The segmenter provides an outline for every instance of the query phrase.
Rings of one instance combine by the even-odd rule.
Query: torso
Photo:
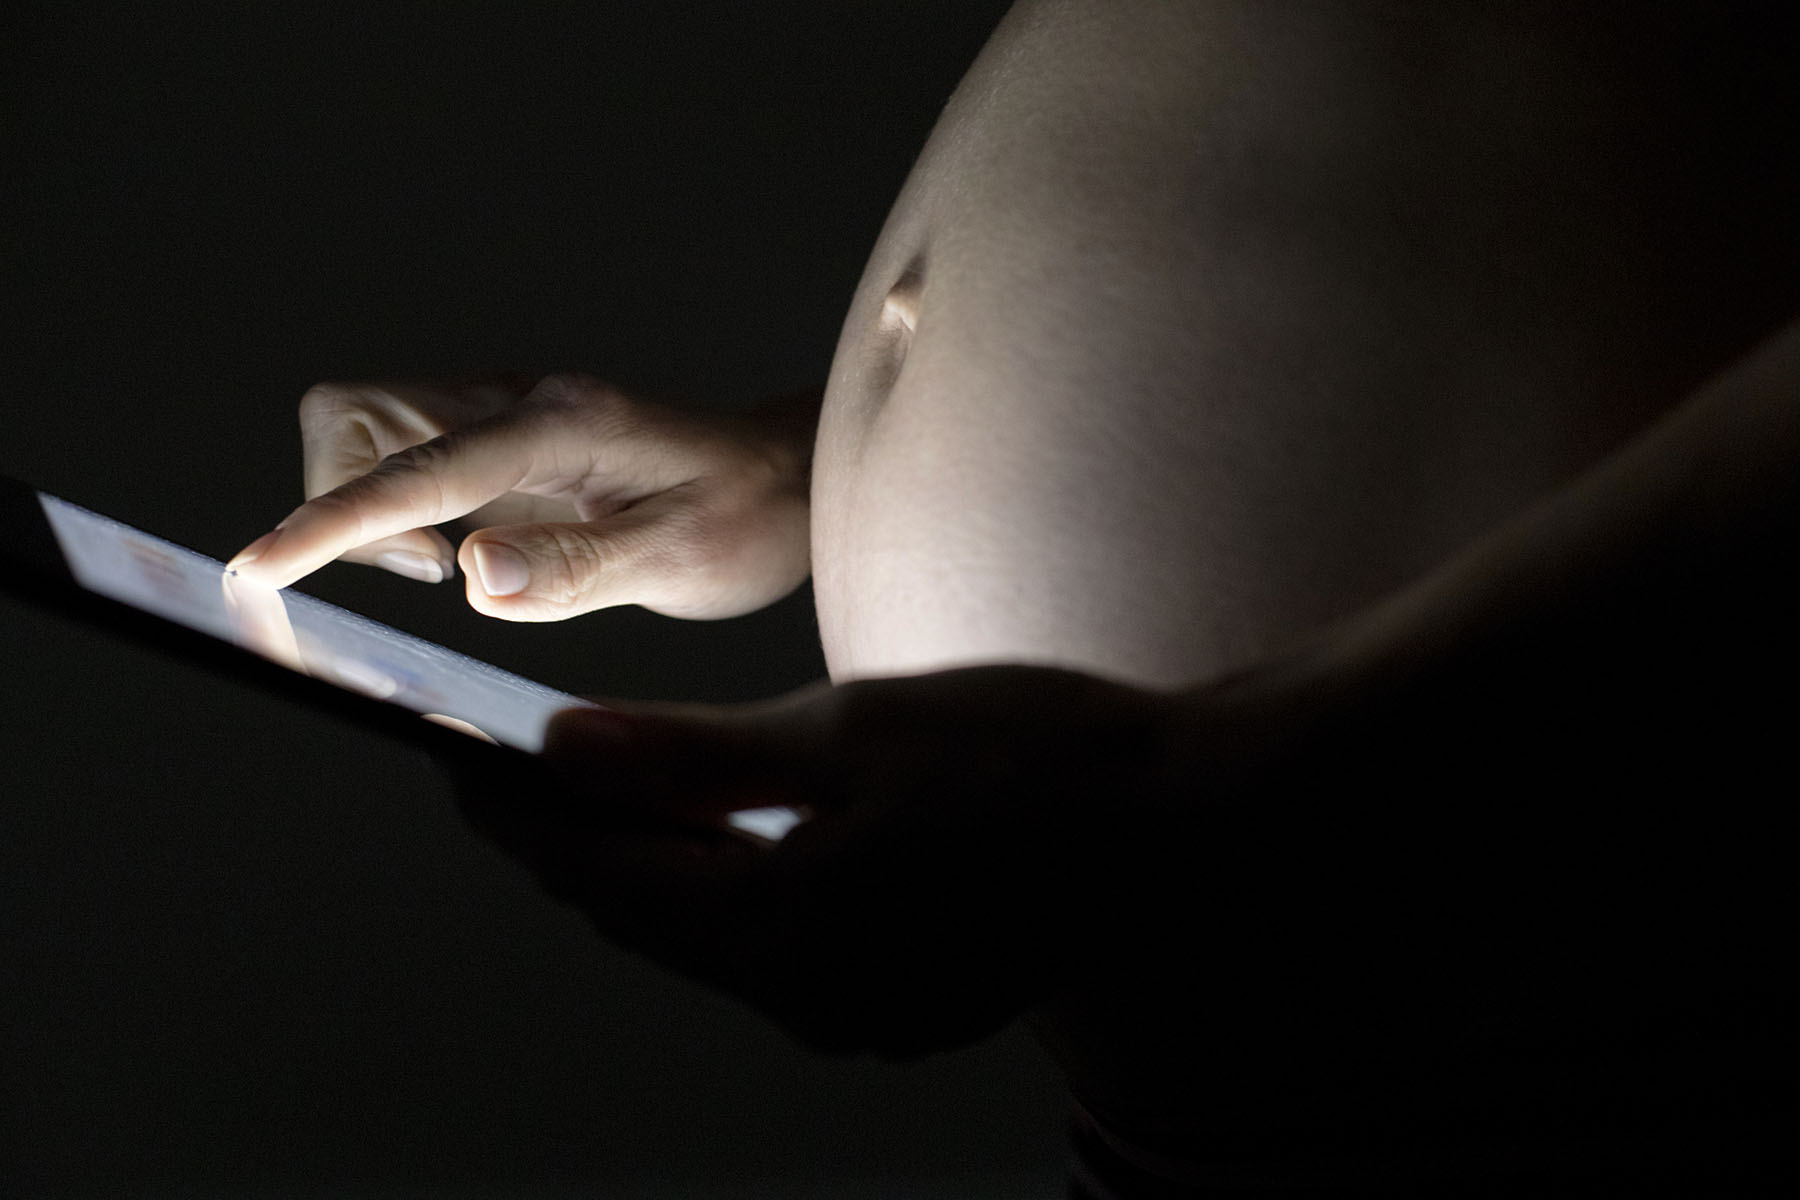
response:
[[[1800,300],[1791,141],[1765,141],[1764,114],[1800,112],[1791,91],[1792,48],[1747,12],[1528,4],[1381,6],[1026,0],[1008,16],[955,95],[893,210],[846,320],[821,419],[814,479],[814,573],[820,625],[834,678],[912,673],[984,661],[1053,663],[1170,689],[1219,676],[1396,587],[1602,457],[1793,315]],[[1052,1033],[1085,1098],[1178,1139],[1223,1111],[1253,1123],[1287,1102],[1259,1047],[1233,1048],[1192,1025],[1197,1011],[1230,1012],[1230,981],[1183,982],[1188,950],[1171,944],[1169,963],[1120,980]]]
[[[909,673],[983,661],[1051,662],[1161,687],[1188,685],[1229,671],[1398,585],[1603,455],[1791,314],[1799,274],[1780,179],[1793,148],[1757,144],[1768,88],[1732,58],[1759,43],[1746,14],[1666,17],[1632,5],[1607,18],[1556,6],[1306,6],[1130,0],[1026,0],[1008,16],[955,94],[896,205],[853,301],[830,380],[814,470],[814,569],[820,624],[834,678]],[[1729,28],[1733,46],[1695,41]]]

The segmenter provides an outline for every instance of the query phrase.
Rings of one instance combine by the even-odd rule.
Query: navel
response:
[[[874,319],[874,328],[864,334],[859,358],[861,365],[860,391],[867,402],[879,409],[899,378],[906,362],[920,319],[924,273],[922,257],[915,257],[884,295]]]
[[[915,260],[887,293],[881,309],[880,322],[884,330],[909,338],[917,329],[923,278],[922,262]]]

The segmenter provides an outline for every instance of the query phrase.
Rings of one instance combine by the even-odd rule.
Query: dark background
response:
[[[266,529],[301,499],[296,401],[314,380],[580,368],[698,405],[734,406],[822,380],[863,257],[937,112],[1002,9],[998,0],[714,3],[189,3],[11,6],[0,20],[1,470],[221,557]],[[609,948],[461,825],[429,763],[377,737],[8,603],[0,604],[0,996],[0,1194],[1034,1196],[1058,1189],[1061,1086],[1022,1035],[911,1066],[822,1059],[798,1050],[739,1007]],[[433,588],[342,565],[311,579],[307,589],[566,689],[625,696],[728,701],[777,693],[823,675],[809,593],[742,621],[689,625],[626,609],[552,626],[504,625],[468,611],[458,583]]]

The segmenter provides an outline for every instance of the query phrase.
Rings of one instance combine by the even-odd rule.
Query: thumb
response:
[[[606,607],[643,602],[653,596],[678,569],[683,556],[670,543],[675,532],[656,520],[652,500],[603,521],[502,526],[478,530],[465,539],[456,558],[467,580],[466,593],[470,605],[485,615],[513,621],[557,621]]]
[[[716,826],[735,813],[767,808],[815,808],[829,737],[830,688],[815,686],[781,697],[749,705],[720,706],[606,701],[604,706],[564,710],[547,727],[543,757],[576,777],[591,775],[612,805],[649,818],[672,819],[680,823]]]

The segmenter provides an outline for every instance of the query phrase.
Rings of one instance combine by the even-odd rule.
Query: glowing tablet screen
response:
[[[40,502],[73,576],[89,590],[248,649],[301,672],[401,706],[446,725],[533,753],[542,749],[546,722],[559,710],[587,702],[295,591],[255,586],[226,573],[223,563],[41,492]]]

